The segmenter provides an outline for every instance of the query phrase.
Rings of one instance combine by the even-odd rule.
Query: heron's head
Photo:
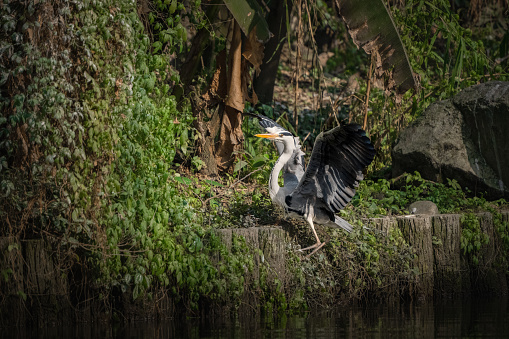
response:
[[[277,132],[261,134],[256,134],[255,136],[257,137],[264,138],[278,142],[280,142],[286,145],[294,144],[294,137],[291,132],[285,131],[279,131]]]

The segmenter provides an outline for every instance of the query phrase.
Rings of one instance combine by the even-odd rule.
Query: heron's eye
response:
[[[284,134],[282,133],[279,134],[280,137],[284,137]]]

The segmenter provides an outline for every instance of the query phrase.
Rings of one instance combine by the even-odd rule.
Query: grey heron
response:
[[[353,226],[335,214],[345,207],[355,194],[355,189],[363,178],[362,171],[373,161],[375,154],[375,150],[370,140],[360,126],[355,124],[347,124],[319,134],[316,140],[307,168],[305,168],[304,153],[301,149],[300,139],[269,118],[254,113],[245,113],[258,119],[260,124],[268,133],[254,135],[275,141],[280,156],[276,162],[269,178],[269,195],[273,202],[283,208],[289,216],[304,218],[309,224],[316,240],[314,244],[299,251],[313,250],[308,257],[325,245],[319,238],[315,229],[314,223],[332,227],[339,227],[351,233]],[[284,186],[280,187],[278,183],[278,176],[283,169]]]

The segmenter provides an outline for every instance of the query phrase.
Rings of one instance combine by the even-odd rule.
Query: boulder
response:
[[[469,87],[450,99],[434,103],[413,123],[402,131],[392,152],[393,166],[393,176],[398,176],[405,172],[412,173],[417,170],[423,178],[438,182],[445,182],[447,178],[456,179],[461,186],[469,189],[474,194],[485,193],[488,199],[509,198],[509,82],[496,81]]]
[[[416,201],[409,206],[408,209],[411,214],[428,215],[435,215],[440,214],[438,208],[435,203],[434,203],[430,201]]]

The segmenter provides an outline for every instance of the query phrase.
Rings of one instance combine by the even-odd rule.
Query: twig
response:
[[[311,16],[307,0],[306,2],[305,0],[304,5],[307,13],[309,30],[309,36],[312,42],[313,54],[313,60],[315,60],[315,65],[317,65],[319,70],[318,88],[319,96],[316,103],[317,111],[322,107],[323,95],[322,86],[323,68],[318,58],[318,54],[317,43],[315,39],[314,35],[316,31],[313,27],[311,20]],[[311,65],[313,67],[313,61]]]
[[[309,136],[311,132],[308,132],[308,133],[304,139],[303,138],[302,145],[303,145]]]
[[[302,4],[301,0],[299,0],[297,6],[298,15],[299,21],[297,31],[296,33],[297,37],[296,65],[295,84],[294,107],[294,114],[295,132],[298,133],[298,109],[297,111],[298,104],[297,100],[298,100],[299,81],[300,73],[300,67],[301,51],[300,47],[302,39]]]
[[[368,110],[369,104],[369,100],[371,84],[372,71],[373,65],[373,58],[372,56],[371,60],[368,77],[367,88],[365,106],[365,111],[364,118],[363,129],[366,130],[367,122]]]
[[[333,102],[332,101],[331,97],[329,97],[329,101],[332,109],[331,111],[333,116],[335,120],[337,125],[339,126],[340,124],[336,113],[338,109],[339,105],[339,98]]]
[[[270,14],[270,9],[266,3],[264,2],[266,1],[261,0],[261,2],[268,14],[269,12]]]
[[[253,174],[261,170],[263,168],[259,168],[259,169],[253,171],[249,173],[249,174],[242,178],[237,180],[235,183],[230,186],[230,188],[234,188],[232,187],[234,186],[240,182],[247,178]]]

